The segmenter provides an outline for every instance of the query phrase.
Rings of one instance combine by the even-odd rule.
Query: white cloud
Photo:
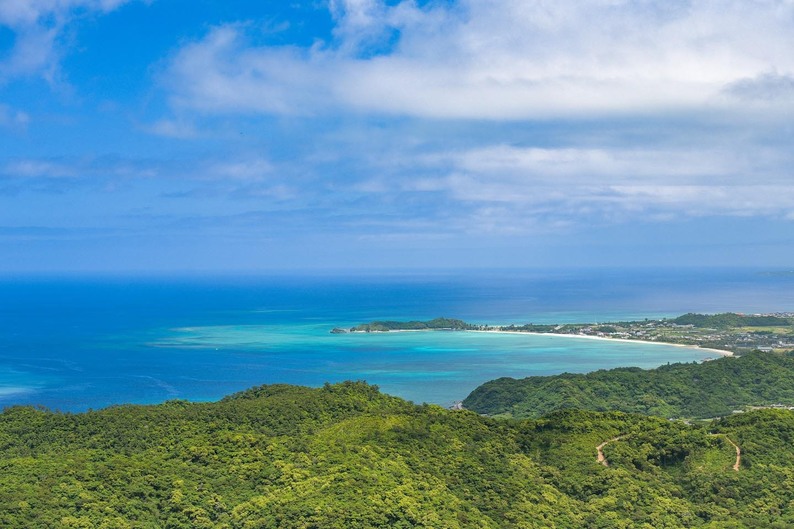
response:
[[[794,200],[794,185],[759,185],[713,186],[640,185],[636,186],[616,186],[612,188],[617,199],[641,208],[653,211],[684,213],[689,216],[768,216],[785,218]]]
[[[50,81],[54,80],[58,71],[58,62],[62,53],[58,41],[64,29],[75,16],[82,12],[94,12],[107,13],[132,0],[1,0],[0,5],[0,26],[6,26],[14,32],[14,45],[8,58],[0,63],[0,82],[18,76],[39,75]]]
[[[245,28],[233,25],[213,29],[203,40],[186,46],[177,53],[166,76],[176,101],[185,106],[213,112],[256,112],[280,114],[312,114],[345,110],[425,117],[516,119],[588,114],[627,113],[699,108],[724,108],[740,104],[725,93],[747,92],[742,83],[756,78],[769,86],[769,72],[776,72],[770,89],[763,90],[764,97],[790,106],[787,84],[794,72],[794,3],[784,0],[686,2],[681,0],[662,3],[633,0],[572,1],[468,0],[422,8],[408,0],[392,6],[378,0],[334,0],[330,5],[336,21],[335,40],[308,48],[254,47],[244,38]]]
[[[739,152],[705,151],[701,148],[691,150],[639,148],[525,148],[500,145],[447,154],[442,157],[461,171],[481,173],[498,173],[503,176],[512,175],[527,179],[555,182],[564,176],[567,182],[611,179],[662,178],[666,181],[687,180],[719,176],[723,178],[743,169],[746,163]]]
[[[447,209],[456,213],[461,225],[470,231],[514,233],[536,229],[541,226],[557,229],[588,225],[643,220],[666,221],[691,217],[714,216],[752,216],[784,219],[789,217],[794,198],[794,180],[790,167],[794,166],[794,154],[733,145],[720,149],[699,147],[611,148],[545,148],[496,145],[419,156],[414,171],[422,174],[389,181],[379,178],[364,181],[355,189],[370,194],[417,193],[445,197],[441,202],[455,204]]]

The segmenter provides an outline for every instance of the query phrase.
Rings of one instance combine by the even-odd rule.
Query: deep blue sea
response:
[[[351,379],[378,384],[383,391],[415,401],[451,405],[483,382],[501,376],[519,377],[625,366],[651,367],[670,362],[701,360],[709,355],[703,351],[653,344],[609,342],[559,337],[440,332],[331,335],[329,330],[377,319],[429,319],[441,316],[488,324],[562,322],[598,322],[673,316],[688,312],[757,312],[794,311],[794,274],[785,271],[743,270],[638,270],[514,271],[436,273],[245,277],[77,278],[0,278],[0,407],[32,403],[64,411],[79,411],[125,403],[155,403],[172,399],[213,400],[258,384],[283,383],[313,385]]]

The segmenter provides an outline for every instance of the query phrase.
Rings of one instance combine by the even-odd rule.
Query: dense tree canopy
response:
[[[790,527],[794,522],[794,447],[794,414],[788,411],[762,410],[727,418],[706,426],[615,412],[560,411],[538,420],[493,420],[471,412],[416,405],[379,393],[376,387],[360,383],[344,383],[316,389],[280,385],[257,387],[214,403],[169,402],[158,406],[122,406],[80,414],[64,414],[26,407],[9,408],[0,417],[0,527],[159,528],[367,528],[371,527],[494,528],[535,528]],[[741,471],[732,470],[735,455],[731,440],[743,448]],[[596,462],[596,445],[619,437],[602,448],[609,467]]]
[[[672,418],[707,418],[727,415],[746,406],[766,406],[779,403],[794,405],[794,356],[755,352],[734,358],[729,357],[703,363],[675,364],[662,366],[656,369],[622,368],[595,371],[591,373],[530,377],[523,379],[502,378],[488,382],[477,388],[462,402],[466,408],[480,413],[494,415],[505,414],[516,418],[539,417],[559,409],[573,408],[600,411],[616,410]]]

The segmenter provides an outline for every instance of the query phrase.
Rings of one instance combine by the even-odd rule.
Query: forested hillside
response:
[[[707,427],[615,412],[561,411],[539,420],[513,421],[489,419],[467,411],[451,411],[432,406],[418,406],[384,395],[364,383],[346,383],[315,389],[285,386],[262,386],[213,403],[170,402],[159,406],[125,406],[81,414],[61,414],[30,408],[10,408],[0,415],[0,527],[19,528],[386,528],[534,528],[791,527],[794,523],[794,447],[794,413],[768,409],[725,419]],[[736,457],[732,441],[743,447],[740,471],[732,470]],[[602,447],[607,466],[596,461],[596,445],[620,437]]]
[[[753,327],[785,327],[794,325],[794,318],[771,315],[747,315],[732,313],[706,314],[688,313],[672,320],[673,323],[680,325],[691,325],[698,328],[730,328]]]
[[[600,411],[614,410],[665,417],[706,418],[728,415],[747,406],[765,406],[781,403],[794,407],[794,356],[769,353],[754,352],[735,358],[729,357],[702,363],[665,365],[655,369],[623,368],[601,370],[586,374],[564,374],[552,376],[529,377],[524,379],[501,378],[486,383],[475,389],[462,403],[466,408],[483,414],[512,416],[516,418],[539,417],[556,410],[572,408]]]

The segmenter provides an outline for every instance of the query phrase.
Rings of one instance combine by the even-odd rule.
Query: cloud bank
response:
[[[406,1],[391,6],[378,0],[335,0],[330,4],[336,25],[332,40],[305,47],[253,45],[246,25],[230,24],[213,28],[205,38],[179,49],[164,76],[177,105],[208,112],[257,112],[269,114],[308,115],[351,111],[415,117],[515,120],[572,116],[729,109],[749,99],[768,106],[792,108],[794,71],[794,3],[787,0],[654,2],[641,0],[552,1],[498,0],[466,0],[422,6]]]

